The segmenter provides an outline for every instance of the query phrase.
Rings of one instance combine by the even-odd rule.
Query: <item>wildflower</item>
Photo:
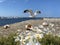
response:
[[[14,36],[15,40],[17,37],[18,36]]]
[[[17,35],[20,37],[21,37],[21,35]]]
[[[53,28],[52,29],[55,33],[55,29]]]
[[[36,36],[35,34],[36,38],[42,38],[43,36],[43,34],[36,34]]]
[[[39,25],[39,28],[44,28],[44,26],[43,25]]]
[[[15,40],[15,42],[16,42],[20,40],[18,36]]]
[[[20,32],[19,28],[17,31]]]
[[[39,28],[37,26],[33,28],[35,29],[35,30]]]
[[[18,36],[20,33],[17,33]]]
[[[46,32],[48,31],[46,28],[42,29]]]
[[[27,42],[27,45],[35,45],[34,40],[33,42],[33,37],[31,35],[31,39],[30,37],[28,44]]]
[[[34,43],[30,43],[30,42],[25,45],[36,45]]]
[[[55,25],[51,23],[49,25],[52,27]]]
[[[21,43],[26,44],[24,41]]]
[[[32,34],[30,33],[26,34],[29,36]]]
[[[28,37],[25,37],[24,41],[25,41],[31,38],[31,36],[26,36]]]
[[[47,29],[48,30],[49,30],[48,26]]]
[[[38,29],[37,31],[38,33],[42,33],[44,32],[40,29]]]
[[[41,45],[38,41],[36,44],[37,45]]]
[[[26,33],[30,32],[28,31],[27,29]]]
[[[34,27],[34,29],[35,29],[37,33],[39,33],[44,32],[42,30],[37,27]]]
[[[53,32],[49,31],[45,34],[49,35],[47,34],[53,34],[51,33]]]

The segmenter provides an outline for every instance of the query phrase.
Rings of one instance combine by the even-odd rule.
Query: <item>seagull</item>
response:
[[[41,13],[41,11],[38,11],[38,10],[34,12],[30,9],[28,10],[29,9],[25,10],[24,9],[24,13],[29,13],[31,15],[28,17],[36,17],[36,15]]]

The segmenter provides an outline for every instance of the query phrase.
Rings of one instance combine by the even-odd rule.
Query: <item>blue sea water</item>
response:
[[[11,24],[24,21],[28,20],[32,20],[41,19],[43,18],[11,18],[9,19],[0,19],[0,26],[6,25],[7,24]]]

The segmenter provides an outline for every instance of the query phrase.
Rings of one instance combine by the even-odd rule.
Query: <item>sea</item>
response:
[[[33,20],[42,19],[44,19],[40,17],[38,18],[13,18],[3,19],[5,18],[1,19],[0,20],[0,26],[6,25],[7,24],[11,24],[24,21],[29,20]]]

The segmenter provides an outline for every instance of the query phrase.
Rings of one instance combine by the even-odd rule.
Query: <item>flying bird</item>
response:
[[[36,17],[36,15],[41,13],[41,11],[38,11],[38,10],[34,12],[31,10],[27,10],[29,9],[25,10],[24,9],[24,13],[29,13],[31,15],[28,17]]]

